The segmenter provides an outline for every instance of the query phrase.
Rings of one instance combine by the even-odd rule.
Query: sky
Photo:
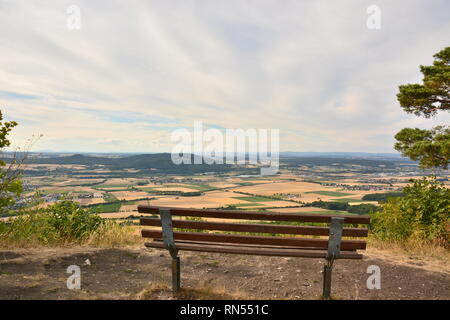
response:
[[[434,119],[426,119],[407,114],[399,106],[396,96],[400,84],[421,82],[420,65],[432,64],[434,54],[450,44],[450,2],[446,0],[371,1],[357,0],[334,1],[266,0],[164,0],[152,1],[86,0],[54,1],[0,0],[0,108],[7,120],[16,120],[19,124],[12,134],[13,147],[23,147],[33,135],[43,135],[32,147],[32,151],[86,152],[166,152],[172,149],[171,133],[178,128],[193,128],[195,121],[202,121],[207,128],[232,129],[280,129],[280,151],[321,152],[393,152],[394,136],[402,127],[430,128],[436,124],[450,124],[450,114],[440,114]],[[380,9],[380,29],[369,29],[367,7],[377,5]],[[73,28],[74,11],[67,10],[74,4],[80,11],[80,29]]]

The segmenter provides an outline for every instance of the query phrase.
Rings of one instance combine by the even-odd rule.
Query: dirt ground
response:
[[[137,247],[103,249],[97,248],[76,248],[0,250],[0,299],[173,299],[169,288],[171,281],[170,256],[166,250],[148,249]],[[217,254],[213,253],[181,252],[182,286],[186,288],[185,293],[191,290],[203,292],[203,296],[185,295],[178,298],[273,299],[317,299],[321,296],[323,259],[267,257]],[[394,254],[385,254],[379,251],[369,252],[361,261],[342,260],[337,261],[334,268],[332,294],[337,299],[450,299],[450,272],[447,262],[432,263],[412,257],[399,257]],[[81,290],[67,290],[66,281],[70,275],[66,269],[71,265],[78,265],[81,270]],[[371,265],[378,265],[381,271],[381,289],[367,289],[366,282],[369,275],[366,268]]]

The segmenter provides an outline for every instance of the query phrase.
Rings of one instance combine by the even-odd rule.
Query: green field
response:
[[[199,185],[193,184],[191,185],[160,185],[152,187],[141,187],[137,186],[136,188],[147,192],[156,191],[161,191],[163,190],[154,189],[157,188],[186,188],[194,190],[192,191],[197,191],[204,192],[219,189],[209,185],[197,184]]]
[[[171,185],[162,185],[157,187],[164,188],[188,188],[194,190],[198,190],[198,188],[194,187],[197,185],[186,185],[175,184]]]
[[[109,204],[101,204],[97,206],[93,207],[93,210],[98,213],[107,213],[118,212],[122,205],[122,203],[113,203]]]
[[[332,199],[329,201],[342,202],[346,202],[350,203],[355,202],[367,202],[368,200],[355,199],[351,198],[339,198],[337,199]]]
[[[313,191],[309,192],[305,192],[309,194],[310,193],[322,195],[327,196],[333,196],[338,197],[354,195],[355,194],[349,193],[340,192],[330,191]]]
[[[236,185],[243,186],[250,186],[255,185],[255,183],[247,182],[240,182],[236,183]]]
[[[233,206],[238,207],[245,207],[258,206],[262,206],[265,204],[257,203],[243,203],[241,204],[236,204]]]
[[[147,192],[155,191],[159,191],[161,190],[156,190],[155,187],[137,187],[137,189]]]
[[[235,199],[251,202],[262,202],[273,201],[275,200],[263,197],[259,197],[257,196],[253,197],[249,196],[250,197],[232,197]]]
[[[107,193],[106,195],[105,202],[111,202],[118,201],[118,200],[114,195]]]
[[[134,183],[131,183],[127,184],[103,184],[95,185],[96,188],[126,188],[131,187],[135,185]]]

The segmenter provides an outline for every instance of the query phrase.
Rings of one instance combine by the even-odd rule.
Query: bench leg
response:
[[[323,275],[323,296],[322,294],[323,299],[327,299],[327,300],[331,298],[331,290],[332,270],[332,266],[327,264],[324,266]]]
[[[175,294],[179,292],[180,288],[180,259],[179,257],[175,257],[173,258],[172,259],[172,286],[173,294]]]

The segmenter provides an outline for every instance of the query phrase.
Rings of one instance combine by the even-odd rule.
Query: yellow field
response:
[[[236,184],[224,182],[212,182],[214,183],[209,183],[210,186],[217,188],[226,188],[238,186]]]
[[[110,192],[110,194],[114,195],[118,200],[124,200],[128,201],[132,200],[141,199],[147,197],[149,197],[149,194],[147,192],[141,191],[118,191],[114,192]]]
[[[235,199],[235,197],[247,197],[244,195],[231,192],[220,191],[214,191],[208,192],[201,196],[189,197],[162,196],[157,199],[150,200],[150,205],[161,206],[185,207],[188,208],[216,208],[229,205],[231,205],[255,203],[239,199]],[[261,205],[257,206],[251,206],[251,208],[257,208],[277,206],[283,207],[284,206],[291,206],[296,204],[292,202],[275,200],[271,201],[260,202]],[[141,201],[140,204],[148,204],[147,201]],[[249,206],[244,208],[250,208]]]
[[[88,205],[104,203],[106,201],[102,198],[89,198],[85,199],[75,199],[73,200],[81,205]]]
[[[122,205],[119,211],[120,212],[129,212],[136,211],[137,209],[137,205]]]
[[[70,186],[56,186],[54,187],[44,187],[39,190],[44,191],[48,191],[61,193],[66,192],[80,192],[97,193],[101,193],[101,192],[90,187]]]
[[[102,213],[98,214],[100,217],[105,218],[125,218],[131,215],[137,215],[137,213],[136,212],[128,211],[130,212],[126,212],[108,213]]]

